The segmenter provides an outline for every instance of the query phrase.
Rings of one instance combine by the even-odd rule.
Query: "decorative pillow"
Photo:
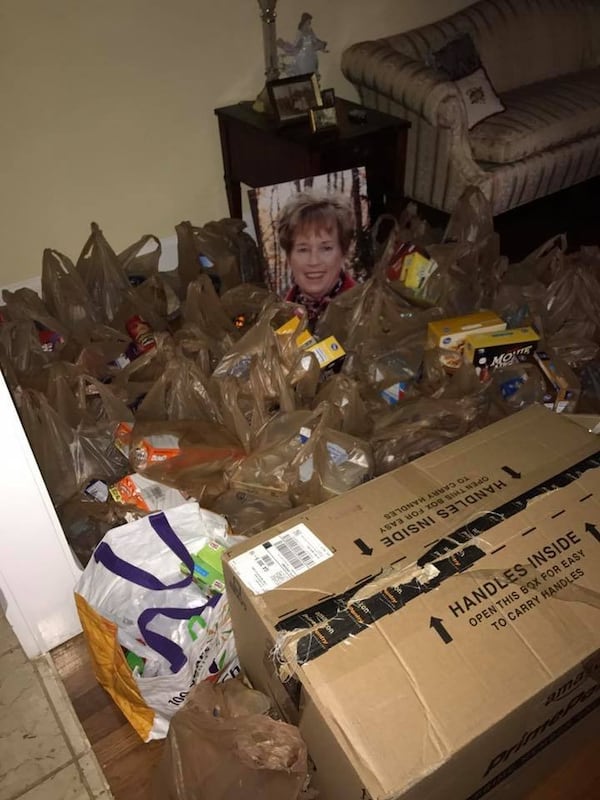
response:
[[[450,41],[443,47],[431,54],[431,65],[443,72],[453,81],[465,104],[469,130],[479,122],[505,109],[495,92],[483,65],[471,36],[467,33]]]
[[[464,102],[466,108],[468,128],[473,128],[476,124],[493,115],[504,111],[505,107],[496,94],[483,67],[479,67],[474,73],[455,81],[455,85]]]
[[[450,80],[455,81],[473,73],[482,65],[479,55],[470,35],[466,33],[450,41],[443,47],[431,54],[431,66],[447,74]]]

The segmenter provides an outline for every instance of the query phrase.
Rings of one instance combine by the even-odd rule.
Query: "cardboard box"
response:
[[[473,800],[493,797],[510,787],[510,798],[520,798],[532,774],[556,763],[558,748],[599,727],[600,714],[600,448],[597,438],[568,419],[536,405],[312,509],[237,546],[224,559],[224,571],[240,661],[255,685],[274,697],[285,717],[298,723],[316,769],[313,779],[322,800]]]
[[[532,361],[540,338],[536,331],[531,327],[522,327],[508,330],[489,333],[470,334],[466,337],[463,350],[464,360],[474,365],[481,380],[486,380],[495,368],[509,366],[518,361]]]
[[[600,415],[596,414],[574,413],[572,414],[568,413],[568,419],[586,429],[591,433],[600,434]]]
[[[479,312],[452,318],[437,320],[428,323],[427,344],[428,349],[437,347],[447,350],[456,352],[456,359],[447,354],[442,357],[442,361],[445,367],[450,370],[456,370],[461,364],[463,347],[467,336],[473,333],[479,333],[501,331],[506,330],[506,324],[495,312],[483,310]]]

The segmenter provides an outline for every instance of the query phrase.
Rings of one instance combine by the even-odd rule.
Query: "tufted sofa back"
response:
[[[413,59],[429,62],[431,53],[462,33],[470,33],[496,91],[503,92],[542,80],[600,65],[600,0],[479,0],[461,11],[432,24],[401,34],[386,37],[385,41],[394,49]]]

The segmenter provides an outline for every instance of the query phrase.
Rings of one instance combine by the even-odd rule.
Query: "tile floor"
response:
[[[0,800],[110,800],[112,795],[89,742],[77,718],[50,655],[29,662],[0,609]]]

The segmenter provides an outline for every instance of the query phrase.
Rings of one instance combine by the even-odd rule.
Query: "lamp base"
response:
[[[270,116],[275,116],[272,107],[266,85],[257,96],[253,103],[252,108],[256,113],[263,114]]]

